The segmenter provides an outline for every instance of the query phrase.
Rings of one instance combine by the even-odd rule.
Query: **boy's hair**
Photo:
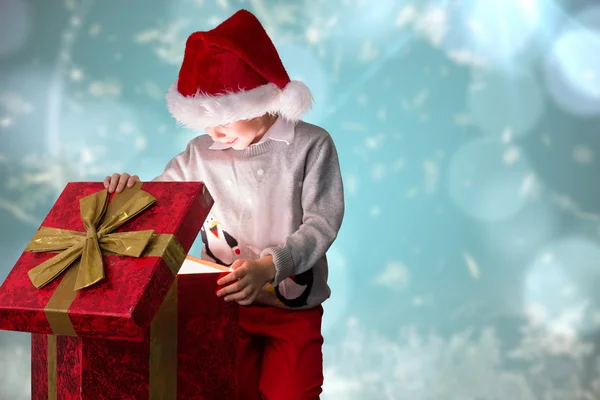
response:
[[[212,30],[194,33],[187,39],[183,62],[177,80],[170,88],[166,97],[169,110],[179,124],[195,130],[202,130],[210,126],[222,125],[240,120],[250,119],[269,113],[276,114],[289,121],[297,121],[312,105],[312,96],[310,90],[304,83],[290,79],[272,42],[262,25],[254,15],[246,10],[240,10]]]

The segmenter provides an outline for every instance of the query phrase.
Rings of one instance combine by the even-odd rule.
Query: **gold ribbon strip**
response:
[[[47,368],[48,390],[48,400],[57,400],[57,340],[56,336],[48,335],[46,336],[47,342]]]
[[[149,400],[177,400],[178,353],[177,348],[178,332],[178,282],[176,278],[151,325],[150,331],[149,378]]]

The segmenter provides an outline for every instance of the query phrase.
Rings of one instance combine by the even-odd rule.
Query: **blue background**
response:
[[[600,187],[598,183],[600,142],[600,6],[591,1],[517,0],[456,1],[362,0],[178,0],[174,1],[0,0],[0,283],[4,278],[68,181],[97,181],[114,172],[132,172],[147,181],[160,173],[169,159],[184,149],[194,133],[176,127],[165,106],[164,94],[177,75],[186,38],[192,31],[210,29],[243,6],[256,14],[270,33],[292,78],[306,81],[317,102],[305,119],[329,130],[338,148],[346,191],[347,212],[339,238],[329,252],[332,298],[325,303],[325,399],[600,400]],[[0,399],[29,399],[29,334],[0,331]]]

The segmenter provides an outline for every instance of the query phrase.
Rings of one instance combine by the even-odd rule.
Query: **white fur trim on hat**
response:
[[[276,114],[287,120],[295,122],[312,106],[312,95],[308,87],[300,81],[292,81],[282,90],[274,84],[270,83],[251,90],[234,93],[227,93],[215,96],[198,93],[193,96],[185,97],[177,89],[177,83],[172,84],[166,95],[167,107],[178,123],[191,129],[200,131],[208,127],[223,125],[237,121],[251,119],[269,113]]]

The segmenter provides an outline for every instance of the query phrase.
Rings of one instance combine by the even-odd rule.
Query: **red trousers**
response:
[[[240,335],[238,345],[238,400],[310,400],[319,399],[323,382],[323,366],[321,325],[323,310],[321,306],[308,310],[285,310],[273,307],[252,306],[240,308],[239,322],[240,326]]]

